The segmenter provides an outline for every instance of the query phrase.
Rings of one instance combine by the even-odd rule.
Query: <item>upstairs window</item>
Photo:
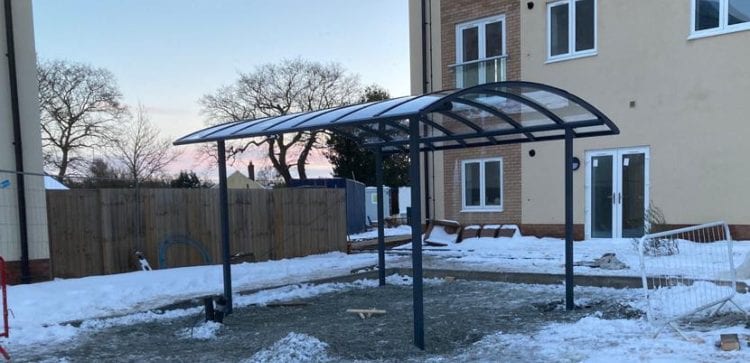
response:
[[[548,44],[548,59],[552,61],[592,55],[596,55],[596,0],[561,0],[547,4]]]
[[[505,31],[505,15],[501,15],[456,25],[456,64],[450,66],[455,72],[457,87],[462,88],[491,82],[504,81],[505,77],[506,38]]]
[[[692,22],[691,35],[697,37],[721,34],[737,31],[750,29],[750,0],[692,0]]]

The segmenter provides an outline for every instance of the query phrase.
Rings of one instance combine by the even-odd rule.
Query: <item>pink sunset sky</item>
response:
[[[367,1],[361,0],[284,0],[272,1],[250,0],[139,0],[117,1],[81,0],[35,0],[33,4],[37,53],[40,60],[63,59],[105,68],[113,72],[127,104],[133,108],[139,103],[145,106],[151,119],[164,136],[174,139],[206,126],[198,102],[202,96],[236,80],[239,73],[251,71],[258,65],[298,57],[313,61],[339,63],[349,71],[359,76],[362,85],[377,84],[388,90],[395,97],[409,94],[408,2],[404,0]],[[169,171],[194,170],[200,175],[215,178],[216,168],[199,158],[199,147],[181,145],[182,155]],[[312,177],[330,177],[331,169],[324,157],[318,154],[309,160],[308,175]],[[262,156],[247,154],[232,167],[245,172],[247,161],[253,160],[257,170],[269,163]]]

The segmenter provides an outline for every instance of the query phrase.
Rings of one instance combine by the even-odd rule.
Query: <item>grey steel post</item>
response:
[[[378,258],[379,280],[379,286],[386,286],[385,273],[385,252],[384,229],[384,213],[383,209],[384,203],[384,199],[383,182],[384,184],[383,157],[382,152],[379,148],[375,153],[375,168],[377,191],[377,215],[378,223],[377,227],[378,233]]]
[[[221,233],[222,252],[223,262],[223,273],[224,295],[226,302],[226,308],[225,315],[232,314],[232,296],[231,275],[230,252],[228,199],[226,163],[225,146],[225,142],[222,140],[217,142],[218,152],[219,178],[219,193]]]
[[[573,264],[573,172],[572,168],[573,152],[573,132],[570,128],[566,128],[565,133],[565,170],[565,240],[565,278],[566,300],[566,310],[574,310],[574,287]]]
[[[420,161],[420,154],[419,150],[420,142],[419,122],[417,118],[410,118],[410,162],[411,212],[412,246],[413,293],[414,342],[418,348],[425,349],[424,334],[423,288],[422,259],[422,237],[421,214]]]

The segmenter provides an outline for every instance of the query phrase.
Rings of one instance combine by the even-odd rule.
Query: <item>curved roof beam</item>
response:
[[[464,99],[459,99],[451,101],[453,102],[462,103],[467,105],[473,107],[480,109],[493,115],[503,120],[509,124],[517,130],[525,135],[530,141],[534,141],[535,137],[531,133],[523,131],[523,126],[521,125],[499,109],[492,107],[488,105],[473,101]]]
[[[619,134],[619,129],[610,119],[594,106],[581,98],[563,89],[541,83],[522,81],[507,81],[502,82],[502,86],[509,87],[529,87],[529,86],[544,90],[569,100],[582,107],[594,115],[610,128],[614,133]]]
[[[426,116],[422,116],[420,120],[424,123],[440,131],[447,136],[451,137],[455,137],[455,133],[452,131],[437,123],[433,121],[428,117]],[[466,146],[468,144],[462,139],[456,139],[457,142],[462,145]]]

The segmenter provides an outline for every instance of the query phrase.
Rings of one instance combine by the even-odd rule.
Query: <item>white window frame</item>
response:
[[[546,15],[547,27],[546,33],[547,39],[547,63],[592,56],[598,55],[598,1],[594,0],[594,47],[588,50],[576,51],[575,37],[576,17],[576,11],[575,2],[578,0],[561,0],[547,3]],[[568,31],[568,53],[561,54],[553,56],[551,51],[551,9],[556,6],[564,5],[568,4],[568,14],[569,18]]]
[[[475,159],[461,160],[461,198],[462,208],[461,212],[502,212],[504,209],[504,165],[502,157],[495,157],[491,158]],[[487,162],[499,162],[500,179],[500,205],[485,205],[486,201],[486,191],[485,166]],[[480,186],[480,206],[466,206],[466,199],[465,191],[466,183],[466,164],[479,163],[480,167],[479,180]]]
[[[729,0],[719,0],[719,26],[715,28],[696,31],[695,29],[697,24],[696,13],[697,0],[691,0],[690,31],[689,39],[695,39],[732,33],[742,31],[750,30],[750,22],[732,25],[729,25],[729,15],[728,17]]]
[[[487,59],[496,58],[507,57],[507,27],[505,14],[502,14],[461,23],[456,25],[456,31],[455,36],[456,42],[456,62],[455,67],[464,64],[463,55],[463,41],[462,30],[475,27],[478,27],[478,56],[477,60],[471,62],[480,62]],[[501,56],[486,57],[486,24],[502,21],[502,43]],[[486,83],[486,72],[479,71],[479,84]],[[463,88],[463,79],[460,77],[456,77],[456,83],[458,88]]]

